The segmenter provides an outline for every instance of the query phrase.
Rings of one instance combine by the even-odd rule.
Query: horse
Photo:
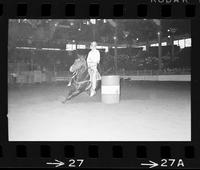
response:
[[[89,96],[92,85],[92,84],[90,80],[90,76],[88,70],[87,62],[86,61],[85,56],[81,55],[78,55],[77,59],[75,59],[75,60],[72,66],[71,66],[69,71],[74,73],[70,83],[68,87],[69,89],[69,91],[65,98],[66,99],[62,102],[64,103],[74,97],[78,95],[83,92],[87,92]],[[97,80],[97,85],[96,89],[99,88],[99,81],[101,80]]]

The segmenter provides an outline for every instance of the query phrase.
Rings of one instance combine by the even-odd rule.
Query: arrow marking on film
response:
[[[150,160],[148,161],[151,163],[141,163],[142,166],[149,166],[149,168],[153,168],[159,165],[159,164],[156,163]]]
[[[56,159],[54,163],[50,162],[48,162],[45,164],[52,165],[57,165],[54,167],[59,167],[64,165],[65,164],[61,161],[57,160]]]

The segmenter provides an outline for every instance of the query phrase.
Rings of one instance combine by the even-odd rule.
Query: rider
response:
[[[100,60],[100,54],[99,50],[96,49],[97,44],[96,42],[92,42],[90,46],[91,51],[89,53],[87,59],[88,71],[90,76],[90,80],[92,83],[91,92],[90,96],[94,96],[96,92],[95,90],[96,88],[97,75],[99,75],[98,72],[97,68],[97,64],[99,64]]]

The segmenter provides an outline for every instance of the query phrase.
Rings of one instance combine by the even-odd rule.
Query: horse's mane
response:
[[[87,75],[88,73],[88,69],[87,71],[88,68],[87,63],[84,56],[79,56],[79,60],[80,58],[82,63],[83,63],[81,67],[79,68],[77,72],[78,74],[77,73],[77,78],[79,78],[79,75],[82,75],[83,77]]]
[[[80,69],[81,71],[85,71],[87,68],[87,63],[84,56],[80,56],[79,54],[78,58],[81,60],[82,64],[82,65]]]

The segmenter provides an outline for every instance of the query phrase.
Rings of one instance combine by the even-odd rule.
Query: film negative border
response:
[[[200,35],[199,31],[200,29],[199,23],[200,13],[200,1],[190,1],[190,3],[168,3],[164,1],[129,0],[124,1],[120,0],[115,1],[111,0],[110,2],[97,0],[93,1],[83,0],[85,1],[75,1],[71,0],[67,1],[62,0],[58,1],[36,1],[20,0],[16,1],[10,0],[6,1],[0,1],[0,31],[1,37],[0,41],[1,71],[1,92],[0,137],[0,167],[63,167],[112,168],[140,168],[144,167],[175,168],[200,168],[200,141],[199,136],[200,122],[200,117],[198,113],[199,93],[198,63],[195,56],[199,53]],[[120,18],[155,18],[170,19],[175,18],[192,20],[192,57],[192,132],[192,141],[190,142],[103,142],[8,142],[7,105],[7,75],[7,51],[8,19],[11,18],[78,18]],[[141,165],[143,162],[144,166]]]
[[[147,168],[153,166],[161,168],[199,168],[199,159],[198,157],[199,153],[199,149],[189,144],[185,143],[165,143],[161,144],[157,142],[153,143],[143,142],[134,144],[127,142],[106,143],[104,142],[89,142],[93,144],[89,144],[88,142],[67,142],[53,143],[49,142],[43,143],[36,142],[27,144],[26,142],[18,143],[20,142],[14,143],[12,142],[8,148],[1,149],[1,166],[6,168],[9,164],[9,167],[55,167],[60,162],[65,164],[59,166],[67,168],[68,167],[99,168],[143,168],[142,164],[147,164]]]
[[[71,0],[67,1],[63,0],[57,1],[50,0],[38,1],[31,2],[28,0],[17,0],[13,2],[9,0],[10,1],[0,1],[0,17],[19,18],[50,18],[86,18],[90,17],[97,18],[144,18],[182,18],[186,19],[195,18],[199,18],[200,14],[199,5],[199,1],[195,0],[191,1],[192,0],[136,0],[133,2],[130,0],[120,0],[116,1],[112,0],[108,2],[106,1],[95,0],[95,1],[90,0],[80,1]]]

